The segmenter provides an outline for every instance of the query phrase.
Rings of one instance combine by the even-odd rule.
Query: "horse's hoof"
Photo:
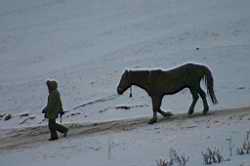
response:
[[[206,115],[208,113],[209,109],[210,108],[206,107],[203,109],[203,114]]]
[[[203,114],[206,115],[208,114],[208,110],[203,110]]]
[[[147,123],[149,124],[153,124],[157,122],[157,119],[153,118]]]
[[[172,112],[166,112],[166,117],[170,117],[174,115],[173,114]]]
[[[192,115],[194,111],[195,110],[189,110],[188,113],[188,115]]]
[[[173,113],[169,112],[164,112],[164,114],[161,114],[165,117],[169,117],[173,116]]]

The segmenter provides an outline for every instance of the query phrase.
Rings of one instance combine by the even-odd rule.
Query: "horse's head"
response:
[[[131,80],[130,82],[129,74],[130,72],[126,70],[124,73],[123,73],[118,86],[117,89],[117,93],[120,95],[124,93],[131,85]]]

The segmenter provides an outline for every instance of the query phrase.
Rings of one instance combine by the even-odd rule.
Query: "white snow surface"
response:
[[[157,166],[156,161],[170,159],[169,154],[169,149],[175,149],[179,155],[182,155],[189,159],[186,166],[200,166],[204,165],[201,152],[205,152],[208,147],[212,148],[218,148],[224,159],[222,163],[213,165],[224,166],[250,166],[250,160],[249,154],[243,155],[237,155],[237,149],[242,145],[247,132],[249,132],[250,118],[250,108],[244,111],[238,110],[228,114],[224,110],[224,114],[218,115],[201,116],[190,118],[179,118],[172,120],[162,121],[153,125],[146,125],[143,127],[123,129],[117,132],[115,130],[111,131],[96,133],[89,135],[82,134],[75,136],[70,136],[66,138],[61,137],[58,141],[52,142],[45,141],[27,144],[22,147],[0,150],[0,163],[4,166],[23,166],[27,165],[34,166],[52,165],[61,166],[82,165],[105,166]],[[228,138],[232,140],[232,157],[230,154]],[[175,163],[173,166],[182,166]],[[31,132],[28,136],[32,137]]]
[[[116,96],[116,87],[124,70],[155,69],[155,68],[168,69],[187,62],[203,63],[209,66],[213,72],[215,83],[215,92],[220,104],[213,107],[210,103],[211,110],[220,110],[226,108],[248,106],[250,99],[250,17],[250,0],[114,0],[14,0],[0,1],[0,113],[10,113],[14,116],[8,121],[0,120],[0,129],[20,128],[47,124],[41,113],[42,108],[46,105],[48,92],[45,83],[47,79],[56,79],[59,83],[59,88],[63,101],[64,109],[69,112],[64,116],[63,123],[75,122],[88,123],[148,116],[152,115],[150,99],[144,91],[138,88],[133,87],[133,99],[128,98],[128,91],[122,96]],[[202,127],[189,134],[185,131],[174,131],[157,135],[150,133],[155,131],[150,126],[145,128],[126,132],[108,135],[102,135],[73,139],[63,139],[58,142],[42,146],[0,154],[0,165],[20,165],[30,163],[30,165],[83,165],[107,165],[111,166],[122,165],[136,166],[143,165],[156,165],[154,160],[159,159],[159,155],[167,155],[169,148],[176,146],[188,154],[190,148],[197,148],[192,156],[200,155],[200,150],[204,148],[204,138],[199,143],[199,138],[203,133]],[[186,113],[192,99],[188,89],[177,94],[165,97],[162,105],[163,109],[176,113]],[[233,129],[225,127],[214,131],[203,131],[214,135],[213,143],[219,145]],[[118,147],[111,159],[107,160],[107,153],[104,147],[110,141]],[[236,124],[235,130],[246,129],[238,132],[242,135],[250,124]],[[131,110],[121,110],[114,107],[121,106],[132,106]],[[25,112],[29,113],[29,120],[18,116]],[[195,112],[199,112],[202,108],[200,99]],[[162,147],[157,139],[164,140],[166,148]],[[164,139],[164,134],[171,135],[168,139]],[[194,165],[201,165],[197,159]],[[82,105],[93,101],[93,104]],[[82,147],[95,147],[86,149]]]

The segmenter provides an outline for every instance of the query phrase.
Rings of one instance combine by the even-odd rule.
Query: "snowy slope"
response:
[[[78,165],[109,166],[157,166],[155,162],[161,159],[169,160],[169,150],[174,148],[178,154],[190,158],[186,166],[199,166],[203,165],[203,161],[201,152],[205,152],[208,147],[213,148],[218,148],[225,161],[215,165],[222,166],[238,166],[240,165],[249,166],[250,160],[249,154],[240,156],[236,154],[236,149],[241,146],[246,135],[249,130],[250,118],[250,108],[248,108],[219,111],[207,116],[198,115],[191,118],[180,114],[171,119],[165,119],[154,125],[147,125],[146,119],[119,121],[79,127],[72,127],[67,138],[62,138],[55,142],[51,142],[45,141],[49,134],[42,128],[32,128],[18,131],[9,135],[6,139],[0,137],[0,157],[1,165],[5,166],[13,166],[17,165],[22,166],[28,164],[32,166],[53,165],[63,166]],[[232,139],[232,156],[230,156],[229,145],[227,139]],[[23,141],[27,143],[20,144]]]
[[[14,0],[6,1],[1,1],[0,26],[0,94],[1,112],[39,112],[46,102],[47,89],[44,83],[46,79],[53,78],[58,80],[65,105],[65,109],[70,109],[87,101],[114,94],[116,85],[123,70],[127,68],[168,68],[189,61],[204,63],[209,65],[214,72],[215,78],[216,93],[220,101],[220,107],[247,105],[249,101],[249,77],[246,77],[249,69],[249,18],[250,13],[248,9],[249,4],[248,0],[207,1],[194,0],[190,1],[176,0],[161,0],[156,2],[139,0],[135,1],[109,0],[110,1],[54,0],[39,1],[27,0],[22,1]],[[188,94],[169,98],[170,102],[164,105],[169,109],[184,110],[190,102],[187,98]],[[144,93],[136,91],[139,97],[144,97]],[[125,98],[121,100],[127,103],[129,99]],[[245,90],[238,90],[242,86]],[[231,95],[238,95],[236,99]],[[200,50],[196,51],[197,46]],[[177,101],[181,100],[176,106]]]
[[[76,1],[71,2],[62,0],[48,1],[36,1],[26,0],[21,2],[15,1],[1,2],[0,26],[0,64],[1,75],[0,80],[0,99],[1,107],[0,112],[9,113],[29,112],[37,116],[46,103],[47,91],[45,84],[45,79],[52,78],[58,80],[64,103],[65,110],[69,110],[84,103],[113,95],[120,77],[124,69],[145,68],[169,68],[188,61],[208,64],[214,72],[216,93],[219,99],[219,108],[249,105],[249,77],[247,77],[249,69],[249,20],[248,1],[202,1],[194,0],[190,2],[180,1],[161,1],[153,2],[140,0],[136,1]],[[99,115],[99,111],[115,105],[126,104],[133,105],[138,104],[149,105],[150,101],[146,94],[138,89],[134,89],[135,96],[133,100],[129,100],[127,96],[116,98],[110,102],[106,102],[73,111],[84,112],[84,118],[80,117],[79,120],[89,121],[111,119],[110,115],[105,116]],[[162,107],[179,112],[186,112],[191,100],[189,92],[185,91],[175,96],[167,96]],[[113,119],[136,116],[151,115],[150,107],[128,113],[119,112],[115,115],[111,114]],[[16,125],[10,122],[7,126]]]
[[[0,136],[5,134],[6,129],[41,125],[45,125],[47,121],[42,121],[41,110],[47,102],[47,89],[44,82],[50,78],[58,80],[65,110],[71,111],[64,116],[64,123],[78,122],[86,123],[151,116],[151,101],[144,91],[138,88],[133,89],[135,95],[132,99],[128,98],[128,93],[122,96],[116,97],[116,86],[124,69],[157,68],[167,69],[186,62],[194,62],[207,64],[212,69],[215,80],[215,92],[219,101],[219,105],[211,106],[211,111],[220,110],[226,108],[248,106],[250,98],[250,79],[249,75],[250,67],[250,14],[249,10],[250,0],[188,0],[159,0],[155,1],[145,0],[45,0],[41,1],[37,0],[0,0],[0,113],[10,113],[15,115],[10,121],[0,120]],[[14,152],[8,152],[0,156],[0,164],[6,159],[11,161],[10,165],[17,165],[18,161],[26,158],[29,153],[35,154],[27,161],[35,159],[33,165],[43,165],[47,162],[52,162],[68,165],[72,162],[81,163],[86,160],[91,166],[91,161],[97,155],[101,158],[107,158],[106,149],[98,150],[98,142],[103,146],[117,134],[93,137],[86,138],[87,143],[82,146],[95,146],[94,150],[84,150],[77,148],[83,138],[76,139],[62,140],[53,147],[33,147],[26,149],[24,153]],[[147,131],[155,127],[148,127],[127,133],[118,133],[117,139],[123,138],[124,147],[132,144],[127,148],[121,148],[118,154],[126,157],[121,161],[119,157],[102,165],[116,165],[120,160],[122,164],[140,165],[141,160],[147,158],[144,164],[155,165],[154,161],[159,155],[166,155],[169,148],[156,152],[161,146],[162,141],[155,141],[155,139],[163,139],[161,134],[158,138],[148,136]],[[186,113],[191,101],[191,95],[185,90],[175,96],[165,96],[162,108],[175,113]],[[185,144],[184,149],[190,149],[196,142],[189,144],[190,135],[185,136],[185,132],[170,131],[174,144]],[[233,133],[233,128],[223,126],[216,130],[213,139],[218,146],[227,137],[225,133]],[[146,155],[136,156],[132,159],[130,155],[134,150],[133,141],[147,137],[146,142],[135,142],[135,147],[142,147],[141,152],[147,152]],[[242,130],[239,134],[244,134],[249,123],[238,123],[234,130]],[[202,135],[203,128],[194,128],[193,137]],[[29,112],[31,119],[22,118],[18,115],[23,112]],[[130,110],[115,109],[119,105],[131,106]],[[201,111],[201,103],[197,103],[196,112]],[[64,160],[60,163],[60,159],[69,157],[69,164]],[[198,154],[203,147],[198,147],[194,155]],[[67,147],[72,140],[74,148]],[[66,148],[70,151],[61,151],[61,146]],[[205,135],[213,132],[205,130]],[[76,158],[72,157],[75,153],[79,154]],[[203,144],[203,139],[196,144]],[[165,144],[169,144],[168,140],[164,140]],[[233,135],[240,139],[237,133]],[[52,151],[47,156],[46,151]],[[154,151],[150,150],[155,144]],[[148,140],[152,145],[143,147],[148,145]]]

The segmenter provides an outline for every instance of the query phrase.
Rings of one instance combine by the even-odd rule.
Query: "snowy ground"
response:
[[[213,0],[207,1],[193,0],[188,2],[181,0],[164,0],[155,2],[139,0],[135,1],[111,0],[107,2],[99,1],[88,1],[76,0],[72,2],[64,0],[54,0],[39,1],[27,0],[21,1],[11,0],[7,2],[1,2],[0,26],[0,94],[1,112],[10,113],[28,112],[32,114],[40,114],[41,110],[46,103],[47,91],[45,84],[46,79],[51,78],[58,80],[64,103],[65,110],[69,110],[81,104],[101,98],[105,98],[114,94],[120,77],[124,69],[147,68],[170,68],[188,61],[208,64],[214,72],[216,94],[219,100],[218,108],[225,108],[241,106],[247,106],[249,102],[250,81],[248,76],[249,66],[250,39],[249,35],[250,23],[250,13],[248,9],[249,4],[248,0],[227,0],[221,1]],[[75,110],[77,112],[84,112],[84,116],[89,116],[83,121],[106,120],[111,116],[98,115],[100,110],[105,108],[128,103],[131,105],[151,103],[143,91],[135,89],[135,99],[130,100],[125,96],[106,102]],[[163,107],[178,112],[186,112],[187,108],[191,101],[189,93],[185,91],[177,95],[166,97]],[[112,116],[113,119],[152,114],[147,108],[129,113],[120,112]]]
[[[76,0],[72,1],[66,0],[10,0],[6,1],[0,0],[0,105],[1,103],[0,114],[9,113],[15,116],[8,121],[0,120],[0,138],[14,128],[18,128],[45,125],[41,111],[47,101],[47,90],[45,84],[46,79],[51,78],[59,81],[59,87],[63,100],[65,110],[69,111],[63,119],[63,123],[79,123],[83,124],[123,119],[140,118],[151,116],[151,101],[144,91],[134,87],[134,97],[130,100],[127,93],[123,96],[116,97],[116,87],[122,73],[126,69],[151,68],[162,68],[167,69],[186,62],[194,62],[207,64],[213,71],[215,82],[215,92],[219,101],[219,105],[211,106],[211,110],[223,110],[227,108],[249,106],[250,94],[250,79],[249,75],[250,67],[250,14],[249,10],[250,2],[246,0],[188,0],[159,0],[155,1],[145,0]],[[141,129],[118,133],[91,137],[77,139],[61,140],[57,143],[54,151],[48,146],[35,147],[26,149],[24,153],[10,152],[0,157],[0,163],[6,163],[4,158],[13,161],[12,165],[17,165],[18,158],[27,159],[28,154],[35,154],[30,160],[40,164],[47,162],[60,162],[59,158],[70,158],[69,162],[86,162],[90,165],[94,156],[107,158],[105,147],[98,150],[86,150],[77,149],[78,145],[98,147],[98,142],[102,145],[117,138],[122,139],[127,148],[120,148],[119,154],[125,158],[115,157],[100,165],[115,165],[119,159],[120,164],[143,165],[136,162],[145,161],[145,165],[153,165],[159,154],[166,155],[169,149],[162,149],[159,141],[154,142],[155,137],[146,135],[149,128],[155,133],[154,126],[149,126]],[[191,100],[191,95],[185,90],[176,95],[165,97],[162,108],[175,113],[186,113]],[[167,132],[179,139],[165,140],[167,144],[184,144],[189,137],[194,137],[203,132],[202,128],[195,128],[192,134],[185,137],[185,131],[177,132],[175,130]],[[234,130],[225,126],[215,130],[214,140],[218,145],[227,133],[231,134]],[[147,139],[151,140],[150,145],[141,150],[141,156],[130,156],[132,150],[137,151],[136,147],[146,145]],[[238,123],[235,129],[240,131],[241,136],[247,129],[248,122]],[[132,107],[128,110],[116,109],[120,105]],[[193,144],[183,146],[185,153]],[[201,103],[198,103],[197,112],[201,111]],[[23,113],[30,113],[25,117],[18,117]],[[74,148],[67,147],[72,140]],[[141,137],[148,138],[140,144]],[[153,146],[161,151],[150,150]],[[80,157],[73,158],[76,152]],[[47,150],[52,153],[43,154]],[[45,157],[39,156],[40,151]],[[58,150],[63,147],[68,150]],[[200,154],[199,149],[195,153]],[[82,140],[86,140],[86,144]]]
[[[250,160],[249,155],[238,156],[236,149],[241,146],[246,135],[249,130],[250,120],[250,107],[246,108],[226,110],[222,110],[212,113],[207,116],[203,116],[198,114],[192,117],[187,117],[186,114],[180,114],[168,119],[163,119],[158,123],[154,125],[147,125],[148,119],[144,118],[129,120],[108,122],[100,124],[81,125],[75,126],[71,125],[68,138],[62,138],[55,142],[49,142],[45,139],[49,136],[47,129],[42,127],[32,128],[21,130],[7,134],[8,136],[0,138],[1,143],[0,146],[0,157],[1,165],[18,165],[20,166],[28,164],[32,166],[53,165],[87,165],[102,166],[106,165],[135,166],[156,166],[156,160],[165,159],[169,159],[169,151],[172,147],[181,155],[189,157],[189,161],[187,162],[187,166],[198,166],[203,165],[203,161],[201,152],[205,152],[208,147],[212,148],[217,147],[223,156],[225,161],[219,165],[224,166],[249,166]],[[232,139],[232,156],[230,156],[229,144],[226,139]]]

